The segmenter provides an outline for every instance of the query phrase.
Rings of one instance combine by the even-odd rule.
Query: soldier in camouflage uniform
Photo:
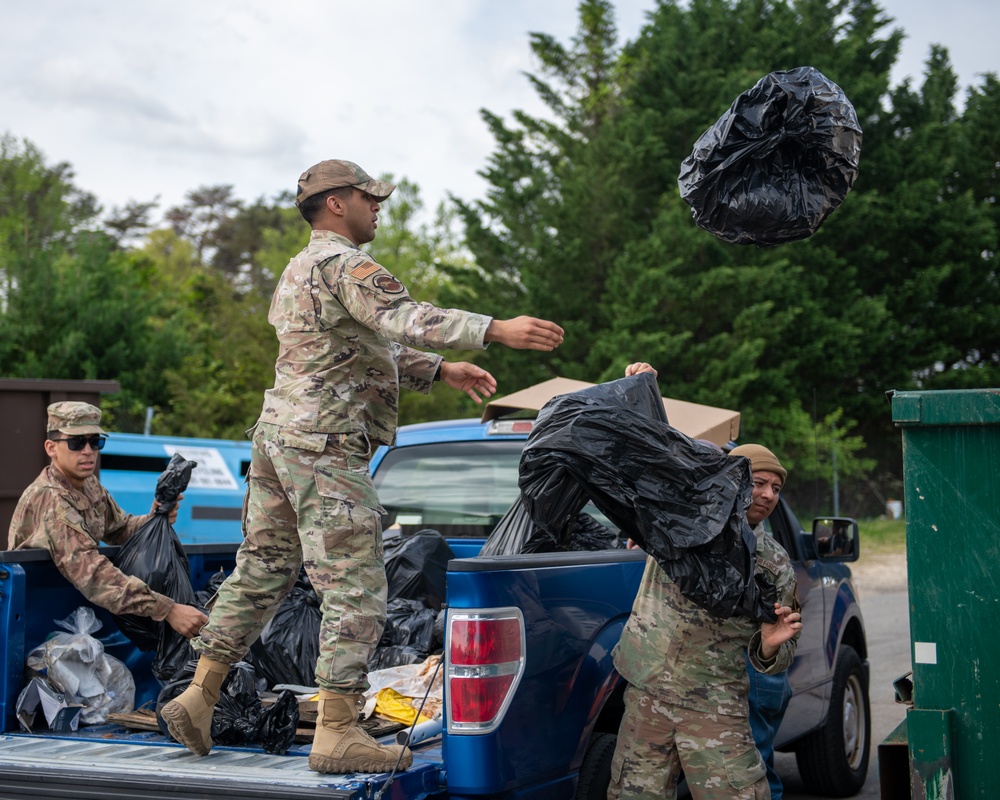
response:
[[[780,726],[792,694],[787,671],[772,673],[758,671],[748,658],[747,669],[749,680],[749,721],[756,746],[764,762],[772,800],[783,800],[783,783],[774,768],[774,738]],[[764,529],[763,523],[776,508],[781,490],[788,473],[771,451],[760,445],[748,444],[737,447],[730,451],[730,456],[742,456],[750,459],[753,482],[752,500],[745,517],[757,536],[759,556],[766,550],[773,550],[781,561],[788,560],[787,554]],[[798,604],[793,596],[791,603],[794,610],[798,610]]]
[[[166,622],[177,632],[188,637],[195,636],[208,619],[200,610],[174,601],[150,589],[144,582],[117,569],[97,547],[102,542],[115,545],[123,544],[149,519],[149,515],[135,516],[124,513],[94,474],[106,434],[100,426],[101,410],[85,402],[67,401],[50,405],[47,410],[47,436],[44,446],[51,462],[22,494],[14,511],[9,532],[9,549],[41,548],[47,550],[58,569],[89,601],[118,615],[131,614]],[[176,521],[176,509],[172,512],[171,521]]]
[[[712,616],[685,597],[653,558],[648,557],[632,612],[613,654],[615,666],[626,680],[625,709],[612,762],[608,800],[658,800],[677,797],[677,782],[682,771],[694,800],[767,800],[770,794],[763,761],[755,745],[748,720],[747,656],[759,671],[775,675],[790,666],[801,624],[795,597],[795,577],[789,557],[771,536],[758,537],[757,567],[776,588],[780,602],[774,604],[778,622],[758,624],[741,615],[723,619]],[[653,369],[646,364],[633,364],[626,371],[626,376]]]
[[[289,262],[274,292],[269,317],[279,341],[275,386],[266,392],[261,414],[255,427],[242,543],[233,575],[223,584],[200,639],[193,644],[201,656],[192,686],[161,710],[172,736],[200,755],[210,752],[212,711],[228,666],[241,658],[280,605],[303,565],[321,600],[322,619],[316,681],[320,689],[319,718],[308,766],[320,772],[380,771],[412,763],[408,749],[377,744],[358,725],[358,706],[368,685],[366,666],[385,625],[387,587],[384,567],[380,507],[367,466],[375,447],[395,441],[399,386],[427,393],[438,379],[479,401],[495,392],[495,381],[489,373],[467,362],[450,363],[416,348],[475,349],[494,341],[519,349],[550,350],[562,343],[562,329],[553,323],[529,317],[504,320],[413,301],[400,281],[358,247],[374,239],[379,207],[395,186],[374,179],[350,161],[330,160],[311,167],[299,179],[296,205],[313,230],[308,246]]]

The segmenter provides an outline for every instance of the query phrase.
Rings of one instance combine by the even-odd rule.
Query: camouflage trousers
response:
[[[769,800],[770,794],[763,762],[755,746],[747,718],[720,715],[692,710],[669,704],[629,684],[625,692],[625,709],[612,762],[608,800],[676,800],[678,783],[682,772],[694,800]]]
[[[385,624],[387,584],[384,566],[380,506],[367,468],[372,448],[364,433],[338,434],[303,433],[260,422],[254,431],[248,490],[243,513],[244,540],[237,553],[235,571],[221,586],[212,606],[209,621],[193,644],[195,650],[218,662],[233,663],[243,658],[296,581],[302,565],[321,600],[322,619],[315,683],[322,689],[350,693],[368,690],[367,663],[381,636]]]

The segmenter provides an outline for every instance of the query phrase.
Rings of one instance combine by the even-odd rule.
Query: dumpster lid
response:
[[[721,447],[738,438],[741,412],[663,397],[663,404],[670,425],[691,438],[708,440]],[[489,401],[484,408],[481,419],[485,422],[519,411],[539,411],[552,397],[577,391],[596,385],[587,382],[557,377],[505,396]]]
[[[918,425],[943,426],[956,425],[969,426],[1000,425],[1000,388],[981,389],[908,391],[892,391],[888,393],[892,407],[892,419],[897,426]]]

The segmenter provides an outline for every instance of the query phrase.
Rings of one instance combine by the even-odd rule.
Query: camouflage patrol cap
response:
[[[48,405],[47,432],[57,431],[70,436],[90,434],[105,434],[104,430],[99,425],[102,413],[100,409],[88,403],[77,401],[66,401]]]
[[[299,178],[295,202],[297,206],[309,197],[332,189],[351,186],[368,193],[378,202],[384,201],[395,190],[395,185],[374,179],[355,163],[344,160],[325,160],[307,169]]]

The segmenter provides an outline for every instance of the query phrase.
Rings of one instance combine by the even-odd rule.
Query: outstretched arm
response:
[[[478,403],[483,403],[481,398],[488,398],[496,392],[496,380],[488,371],[468,362],[444,362],[440,365],[440,374],[441,380],[451,387],[464,392]]]
[[[560,326],[552,322],[528,316],[522,316],[507,320],[491,320],[484,337],[485,342],[498,342],[514,349],[525,349],[551,351],[562,343],[564,331]]]

